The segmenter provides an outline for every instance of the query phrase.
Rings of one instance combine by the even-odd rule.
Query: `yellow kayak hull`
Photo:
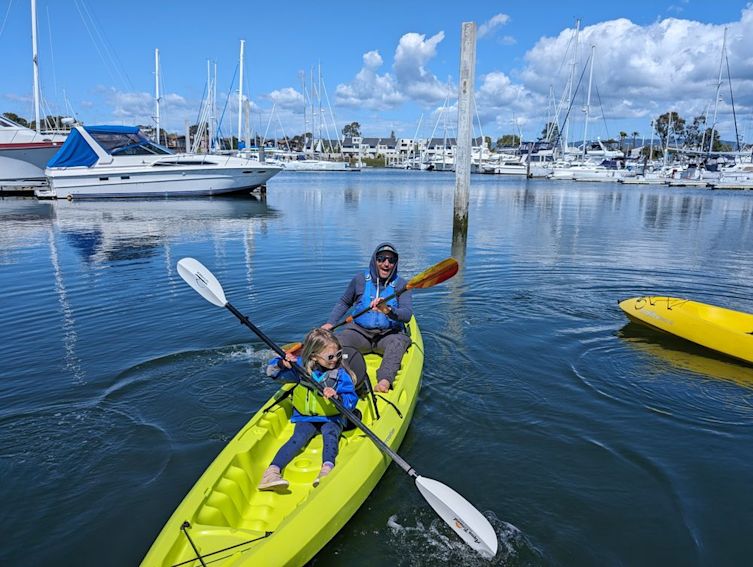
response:
[[[626,299],[618,304],[631,320],[638,322],[682,338],[731,357],[753,364],[753,314],[746,313],[680,298],[651,296]]]
[[[320,434],[285,468],[283,475],[291,484],[286,491],[268,492],[256,490],[262,474],[279,448],[292,435],[293,427],[289,420],[292,412],[290,396],[267,412],[260,409],[227,445],[194,486],[167,522],[142,562],[142,567],[200,567],[197,550],[206,564],[215,567],[235,567],[255,565],[303,565],[313,557],[346,523],[373,490],[391,461],[358,429],[345,432],[341,438],[337,466],[315,489],[313,483],[321,466],[322,443]],[[398,407],[402,416],[381,400],[378,407],[380,418],[376,419],[370,399],[360,400],[357,407],[363,413],[363,422],[381,439],[396,451],[405,435],[418,398],[424,357],[422,337],[414,318],[409,325],[413,343],[406,353],[392,390],[384,396]],[[381,359],[375,355],[366,355],[366,362],[372,384]],[[288,384],[275,394],[273,400],[282,395]]]

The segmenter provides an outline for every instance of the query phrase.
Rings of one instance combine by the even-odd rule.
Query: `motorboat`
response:
[[[49,188],[34,190],[38,198],[101,198],[195,196],[214,195],[251,190],[264,185],[269,179],[281,171],[280,167],[234,156],[207,154],[175,154],[168,149],[147,139],[137,127],[117,126],[86,126],[76,125],[65,143],[48,163],[45,173],[49,181]]]
[[[47,163],[61,147],[65,139],[65,135],[55,134],[51,135],[40,133],[20,125],[5,117],[0,115],[0,186],[32,186],[47,183],[44,170]]]

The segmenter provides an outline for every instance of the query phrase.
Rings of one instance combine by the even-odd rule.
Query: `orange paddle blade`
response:
[[[407,283],[406,289],[415,289],[413,288],[423,289],[428,288],[443,282],[451,278],[458,272],[459,266],[457,261],[453,258],[449,257],[415,276]]]
[[[298,355],[300,350],[303,345],[299,342],[293,342],[295,343],[290,343],[282,345],[281,349],[286,353],[291,354]]]

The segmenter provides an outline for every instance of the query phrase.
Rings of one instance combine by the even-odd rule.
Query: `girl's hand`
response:
[[[281,359],[281,363],[285,368],[289,369],[292,368],[291,363],[296,361],[298,359],[297,358],[294,354],[290,353],[286,353],[285,358]]]
[[[336,399],[338,398],[337,393],[334,388],[330,387],[325,387],[323,391],[323,395],[325,399],[329,399],[334,397]]]

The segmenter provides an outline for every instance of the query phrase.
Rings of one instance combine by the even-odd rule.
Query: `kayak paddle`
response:
[[[330,402],[371,440],[382,452],[388,456],[412,478],[421,494],[440,517],[471,547],[481,555],[490,558],[496,555],[498,543],[495,531],[484,515],[458,493],[438,481],[418,475],[414,468],[394,451],[373,432],[350,410],[346,409],[337,398],[329,398]],[[198,261],[192,258],[182,258],[177,265],[178,273],[191,287],[212,304],[226,308],[259,337],[264,343],[281,357],[285,357],[285,352],[269,338],[244,315],[226,300],[222,287],[214,275]],[[322,393],[323,389],[322,385],[311,378],[309,374],[294,361],[291,366],[307,384]],[[457,271],[457,263],[450,258],[444,261],[454,263],[454,270],[451,275]],[[448,276],[438,282],[452,276]]]
[[[381,302],[384,303],[394,298],[399,296],[406,291],[412,289],[424,289],[432,287],[449,279],[457,273],[459,268],[458,263],[454,258],[449,257],[430,267],[415,276],[409,280],[404,288],[390,295],[383,298]],[[331,328],[332,331],[348,323],[370,311],[373,308],[369,307],[347,317],[342,321]],[[285,344],[282,349],[286,352],[295,354],[302,346],[301,342]]]

